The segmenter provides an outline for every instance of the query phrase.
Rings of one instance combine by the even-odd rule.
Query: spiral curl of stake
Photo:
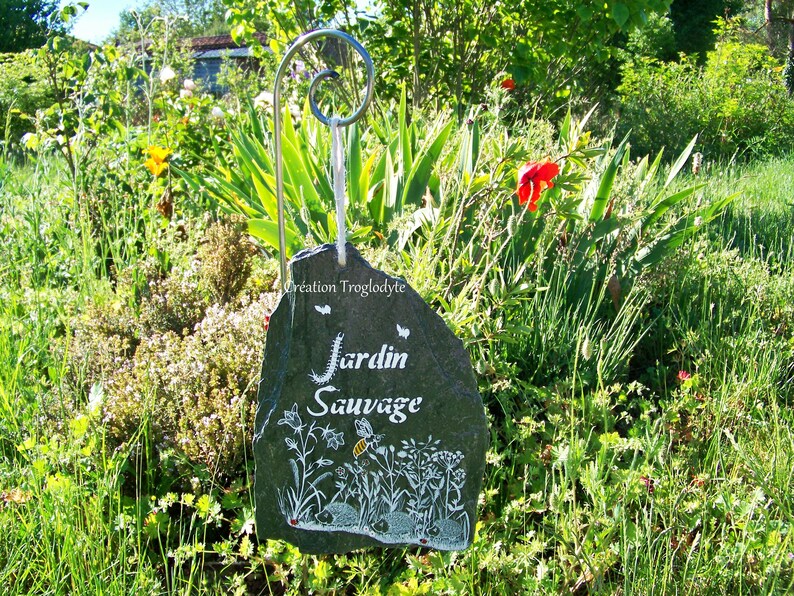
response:
[[[323,70],[314,77],[310,85],[309,96],[310,107],[313,114],[320,122],[333,128],[346,127],[360,119],[366,111],[372,101],[374,82],[374,67],[371,57],[363,46],[351,36],[338,30],[328,29],[319,29],[300,36],[289,48],[282,59],[277,70],[274,87],[274,131],[276,190],[278,211],[278,223],[282,292],[287,288],[286,238],[285,233],[283,185],[282,138],[281,82],[287,70],[288,65],[297,52],[309,42],[322,37],[330,37],[339,39],[352,46],[362,59],[366,69],[366,88],[363,101],[352,115],[345,118],[337,118],[333,127],[330,119],[321,112],[314,98],[315,91],[323,80],[337,78],[339,74],[331,70]],[[342,247],[344,247],[344,203],[342,201],[341,214],[342,226],[339,225],[340,215],[339,201],[337,198],[337,224]],[[339,251],[340,264],[344,266],[344,248]],[[342,159],[342,173],[344,174],[344,158]],[[344,175],[341,182],[344,194]],[[334,185],[336,189],[336,172]]]

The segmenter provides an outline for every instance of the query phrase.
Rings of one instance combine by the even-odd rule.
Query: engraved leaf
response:
[[[331,472],[325,472],[318,477],[313,481],[310,484],[313,488],[328,477],[331,476]]]

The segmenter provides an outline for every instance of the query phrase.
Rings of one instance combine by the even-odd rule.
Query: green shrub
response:
[[[0,141],[6,142],[10,148],[18,148],[22,135],[35,129],[35,125],[28,120],[35,117],[36,111],[47,107],[55,101],[54,93],[47,80],[47,74],[43,65],[37,61],[33,52],[23,52],[14,54],[0,54],[0,116],[3,127],[7,122],[8,126],[0,135]]]
[[[708,55],[705,66],[699,68],[693,59],[683,56],[679,62],[660,62],[652,58],[639,58],[626,63],[622,69],[622,82],[618,89],[620,108],[619,132],[631,131],[632,143],[641,153],[657,150],[664,146],[671,148],[680,147],[696,134],[700,134],[700,150],[710,158],[730,157],[736,154],[761,154],[782,153],[794,149],[794,138],[789,134],[794,122],[794,102],[788,96],[782,80],[780,65],[771,57],[764,46],[726,41],[720,43]]]

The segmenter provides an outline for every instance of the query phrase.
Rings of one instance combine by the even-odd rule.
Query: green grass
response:
[[[4,179],[0,207],[3,234],[0,318],[0,519],[0,583],[8,594],[277,593],[387,593],[465,593],[784,594],[794,589],[794,501],[790,471],[794,465],[794,267],[792,263],[794,160],[778,159],[724,171],[715,166],[706,176],[705,198],[743,191],[727,212],[658,268],[644,273],[616,315],[604,290],[595,286],[584,304],[570,303],[571,272],[561,268],[530,273],[536,291],[522,298],[509,323],[532,327],[515,343],[496,342],[488,364],[477,369],[487,407],[492,439],[474,545],[463,553],[377,549],[340,556],[308,556],[279,541],[257,542],[248,523],[253,503],[246,474],[234,479],[196,467],[176,465],[170,478],[156,447],[155,419],[145,416],[129,442],[111,448],[107,425],[89,403],[102,389],[101,379],[78,379],[96,393],[75,392],[65,346],[76,340],[73,328],[85,306],[101,295],[110,303],[121,295],[103,282],[108,254],[117,268],[134,270],[163,232],[150,222],[126,245],[120,232],[135,219],[119,212],[98,246],[82,232],[85,220],[53,162],[15,168]],[[431,265],[418,258],[406,265],[383,253],[378,257],[432,295]],[[138,197],[135,209],[146,209],[147,201]],[[679,381],[680,369],[692,376]]]

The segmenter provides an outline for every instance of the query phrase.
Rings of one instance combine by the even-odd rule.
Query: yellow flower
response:
[[[164,162],[158,162],[155,158],[150,158],[143,163],[155,177],[159,177],[168,166],[168,164]]]
[[[150,156],[150,157],[144,164],[155,177],[159,177],[168,166],[166,162],[167,157],[172,153],[171,149],[154,146],[150,146],[146,149]]]
[[[172,152],[170,148],[163,148],[156,146],[149,146],[147,150],[152,159],[158,164],[162,164],[166,159]]]

